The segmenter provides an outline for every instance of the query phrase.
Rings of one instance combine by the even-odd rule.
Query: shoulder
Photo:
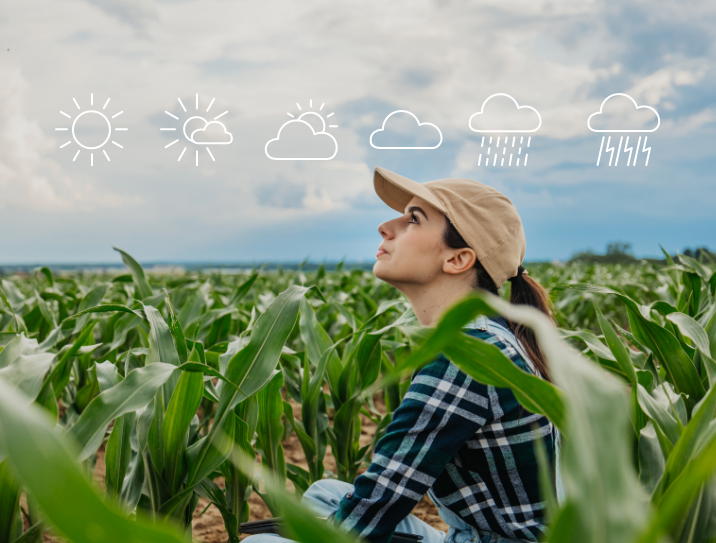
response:
[[[494,320],[499,326],[496,332],[494,326],[492,330],[479,327],[473,327],[462,329],[466,334],[491,344],[496,347],[517,366],[524,371],[530,373],[534,373],[533,368],[517,350],[505,336],[509,335],[511,340],[516,341],[504,318],[500,317]]]

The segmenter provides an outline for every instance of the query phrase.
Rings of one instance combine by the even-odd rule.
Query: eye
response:
[[[419,224],[419,222],[415,214],[415,212],[411,211],[410,214],[411,220],[407,222],[411,223],[418,224]]]

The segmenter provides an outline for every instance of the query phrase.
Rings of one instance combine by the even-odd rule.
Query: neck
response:
[[[472,287],[460,281],[437,281],[428,285],[401,285],[399,288],[407,297],[421,326],[426,327],[434,327],[439,321],[445,312],[459,300],[472,291]]]

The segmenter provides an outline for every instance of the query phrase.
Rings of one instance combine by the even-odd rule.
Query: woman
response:
[[[352,484],[330,480],[317,481],[304,495],[304,502],[324,517],[370,542],[389,542],[395,530],[423,536],[423,543],[537,541],[544,530],[544,501],[540,495],[534,442],[543,439],[550,461],[554,458],[556,430],[544,416],[529,413],[519,405],[510,389],[497,388],[474,381],[443,355],[417,372],[384,437],[377,443],[369,469]],[[375,168],[374,188],[384,202],[403,215],[378,226],[382,237],[373,274],[405,293],[421,326],[435,326],[446,309],[476,287],[495,293],[506,280],[511,280],[511,303],[532,305],[550,315],[549,299],[543,288],[528,276],[521,265],[526,243],[521,220],[513,204],[496,189],[467,179],[444,179],[421,184],[384,169]],[[464,332],[494,344],[520,368],[549,380],[547,369],[532,331],[501,318],[479,317]],[[441,517],[450,527],[447,535],[409,514],[426,493],[438,507]]]

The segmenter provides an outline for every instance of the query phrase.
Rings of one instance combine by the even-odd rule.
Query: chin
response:
[[[397,285],[401,283],[400,279],[395,277],[395,273],[391,273],[391,267],[389,263],[384,261],[378,260],[373,267],[373,273],[375,277],[397,288]]]
[[[377,260],[373,267],[373,273],[377,278],[387,282],[389,282],[389,278],[390,274],[389,271],[389,267],[385,261]]]

